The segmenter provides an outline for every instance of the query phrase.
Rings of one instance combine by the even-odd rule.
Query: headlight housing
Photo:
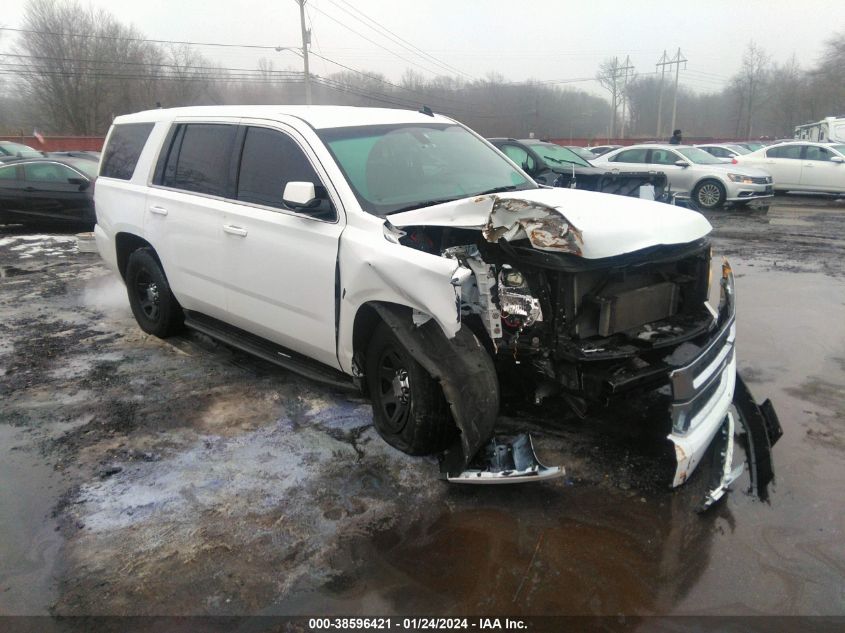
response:
[[[728,176],[729,180],[736,183],[747,184],[753,184],[753,180],[752,177],[746,175],[740,174],[729,173]]]

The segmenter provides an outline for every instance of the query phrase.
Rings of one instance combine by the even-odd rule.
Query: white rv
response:
[[[794,139],[806,140],[818,142],[834,142],[841,143],[845,142],[845,117],[836,117],[830,116],[818,122],[795,126]]]

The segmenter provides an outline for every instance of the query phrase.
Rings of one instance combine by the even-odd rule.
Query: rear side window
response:
[[[769,149],[766,153],[767,157],[772,158],[800,159],[802,146],[800,145],[788,145],[786,146],[776,147]]]
[[[131,180],[140,154],[153,127],[152,123],[114,125],[108,143],[104,152],[100,174],[101,176],[126,180]]]
[[[78,174],[64,166],[53,163],[26,163],[24,167],[25,180],[31,182],[43,182],[69,184],[69,178],[79,177]]]
[[[0,181],[4,180],[9,181],[16,180],[16,166],[8,166],[6,167],[0,167]]]
[[[257,127],[249,127],[246,132],[240,166],[237,189],[237,200],[283,209],[287,208],[282,201],[284,189],[288,182],[309,182],[321,187],[320,180],[303,152],[291,138],[278,131]]]
[[[187,124],[179,126],[166,162],[162,182],[164,186],[217,196],[227,196],[230,162],[237,129],[235,125],[219,124]]]
[[[646,155],[648,150],[644,148],[639,148],[637,149],[625,150],[610,159],[610,162],[639,163],[646,163]]]

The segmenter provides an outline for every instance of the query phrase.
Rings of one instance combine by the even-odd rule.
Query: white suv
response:
[[[728,266],[723,268],[721,305],[713,309],[707,302],[710,266],[707,220],[695,212],[648,201],[576,190],[543,188],[477,134],[445,116],[391,109],[335,107],[232,106],[155,110],[116,118],[108,135],[96,189],[97,239],[101,255],[124,279],[134,314],[144,331],[166,337],[185,325],[319,380],[358,385],[372,398],[375,427],[388,443],[410,454],[442,452],[442,474],[449,480],[479,482],[527,480],[560,475],[562,470],[539,465],[525,436],[508,442],[492,436],[499,405],[499,373],[519,370],[533,400],[560,390],[576,409],[662,388],[669,412],[665,426],[678,460],[673,485],[684,482],[717,436],[726,447],[734,425],[729,410],[734,395],[736,370],[733,279]],[[778,429],[770,406],[766,406],[765,451]],[[732,476],[727,467],[719,486],[722,491]]]

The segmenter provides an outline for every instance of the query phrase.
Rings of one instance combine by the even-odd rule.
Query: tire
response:
[[[137,322],[143,331],[161,338],[167,338],[182,329],[184,317],[182,310],[172,293],[163,271],[151,248],[141,248],[130,254],[127,265],[125,279],[130,305]]]
[[[385,323],[380,323],[374,333],[366,352],[365,367],[368,388],[373,408],[374,425],[380,436],[390,445],[405,453],[412,455],[426,455],[441,451],[448,447],[457,435],[457,429],[453,421],[440,385],[410,355],[401,344],[393,332]]]
[[[708,179],[697,184],[693,191],[694,202],[699,208],[709,210],[720,207],[725,203],[726,192],[724,187],[718,180]]]

